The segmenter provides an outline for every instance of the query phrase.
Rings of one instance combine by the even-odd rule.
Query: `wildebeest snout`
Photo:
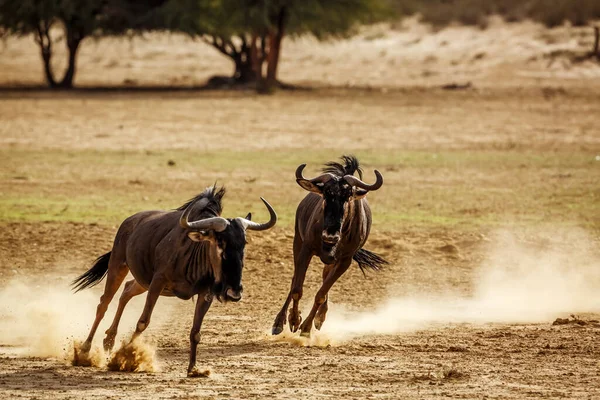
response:
[[[236,302],[240,301],[242,297],[242,289],[238,290],[234,290],[233,288],[228,288],[226,292],[226,294],[227,300],[231,301]]]
[[[322,234],[322,239],[323,243],[330,245],[334,245],[337,244],[340,239],[340,235],[338,233],[334,234],[333,235],[328,233],[327,231],[323,231]]]

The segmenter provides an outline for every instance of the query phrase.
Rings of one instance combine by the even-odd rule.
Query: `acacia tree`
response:
[[[102,7],[102,0],[0,0],[0,35],[4,36],[11,35],[22,36],[32,34],[40,49],[46,81],[51,88],[72,88],[76,71],[76,59],[78,50],[82,41],[87,37],[93,34],[97,28],[98,17]],[[58,78],[52,66],[52,59],[55,46],[60,42],[64,42],[68,53],[67,67],[62,78]],[[53,34],[55,29],[63,32],[59,35]]]
[[[270,91],[279,85],[277,75],[283,40],[285,36],[294,36],[306,34],[312,35],[320,39],[350,35],[358,24],[381,20],[390,16],[386,0],[218,0],[208,1],[209,6],[203,8],[203,14],[199,16],[198,35],[206,42],[231,59],[235,65],[233,77],[234,82],[256,84],[260,91]]]

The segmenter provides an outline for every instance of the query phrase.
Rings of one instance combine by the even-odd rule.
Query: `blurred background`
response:
[[[398,0],[263,1],[209,0],[132,1],[88,0],[26,1],[2,0],[0,4],[0,33],[2,41],[0,86],[45,85],[55,88],[100,86],[219,87],[245,87],[268,93],[277,87],[290,88],[297,86],[397,87],[414,84],[424,85],[454,83],[464,85],[476,79],[515,82],[534,78],[545,79],[549,77],[590,78],[598,76],[600,2],[593,0],[430,0],[422,1]]]

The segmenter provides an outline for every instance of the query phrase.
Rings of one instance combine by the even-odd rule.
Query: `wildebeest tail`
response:
[[[93,266],[86,272],[77,278],[72,282],[73,288],[76,293],[80,291],[87,288],[92,287],[101,282],[106,275],[108,271],[109,260],[112,252],[109,252],[97,258]]]
[[[353,258],[358,264],[364,275],[367,268],[377,271],[382,270],[383,266],[389,264],[389,262],[378,255],[368,250],[364,249],[360,249],[354,254]]]

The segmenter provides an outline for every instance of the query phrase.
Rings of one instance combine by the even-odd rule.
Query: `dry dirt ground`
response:
[[[462,76],[436,60],[421,60],[449,73],[435,84],[458,77],[480,77],[471,90],[449,91],[419,86],[422,75],[411,81],[410,68],[398,68],[399,80],[415,87],[385,91],[326,89],[261,97],[246,93],[185,92],[61,93],[9,91],[0,94],[0,392],[1,398],[128,398],[132,399],[227,398],[599,398],[600,328],[600,184],[600,93],[594,65],[565,67],[539,81],[542,63],[534,60],[530,75],[484,56],[475,58],[509,79],[502,81],[460,69]],[[257,197],[265,196],[281,214],[277,227],[265,233],[250,233],[244,277],[244,298],[240,304],[214,304],[204,322],[198,353],[201,367],[211,370],[209,378],[185,378],[193,302],[161,298],[139,352],[147,362],[142,372],[113,372],[104,367],[71,367],[72,342],[86,337],[103,286],[73,295],[68,282],[88,268],[93,259],[109,249],[120,220],[141,209],[174,208],[216,180],[229,186],[224,215],[237,216],[252,210],[258,219],[266,217]],[[364,163],[367,181],[377,167],[387,180],[382,190],[369,195],[374,212],[373,232],[367,246],[392,262],[384,271],[363,276],[355,266],[332,288],[330,311],[323,330],[305,341],[289,333],[274,339],[269,334],[271,324],[286,294],[292,274],[291,247],[294,207],[304,194],[292,179],[295,166],[309,162],[308,173],[316,173],[319,165],[344,153],[355,153]],[[414,25],[399,33],[384,31],[370,38],[320,46],[300,41],[290,45],[319,54],[343,54],[370,41],[401,53],[394,40],[420,32]],[[372,65],[354,60],[350,69],[329,81],[318,63],[313,75],[322,85],[343,85],[352,73],[361,87],[371,82]],[[4,83],[35,82],[37,64],[26,67],[15,54],[2,60]],[[523,34],[556,36],[560,33],[525,24],[510,28],[495,26],[485,37],[502,32],[516,44],[524,42]],[[451,36],[456,45],[478,37],[476,31],[453,28],[444,32],[422,32],[421,44]],[[305,315],[320,281],[320,264],[312,262],[301,306]],[[132,300],[121,323],[121,338],[129,336],[144,303],[142,297]],[[156,57],[164,62],[182,47],[170,46],[167,38]],[[94,74],[82,72],[82,83],[97,84],[91,77],[114,68],[100,63]],[[150,84],[160,81],[162,75],[140,73],[131,79]],[[95,339],[97,347],[114,312],[114,303]],[[133,46],[142,54],[152,52],[152,41]],[[121,84],[117,73],[107,72],[109,84]],[[504,60],[521,63],[518,50]],[[13,42],[4,51],[14,51]]]

